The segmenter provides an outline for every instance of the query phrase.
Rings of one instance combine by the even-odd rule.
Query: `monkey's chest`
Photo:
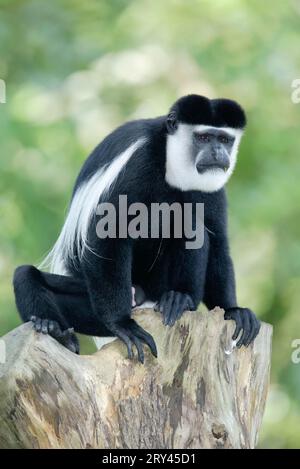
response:
[[[149,239],[137,240],[134,247],[133,252],[133,272],[140,276],[141,275],[146,275],[152,271],[155,266],[162,258],[165,254],[167,248],[168,240],[160,239]]]

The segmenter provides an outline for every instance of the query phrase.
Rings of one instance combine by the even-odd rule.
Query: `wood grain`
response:
[[[50,337],[34,332],[30,323],[24,324],[3,337],[6,344],[6,363],[0,365],[0,448],[228,448],[252,448],[256,446],[266,401],[270,371],[272,326],[262,323],[260,334],[249,348],[235,349],[229,356],[224,352],[230,348],[234,322],[223,320],[223,311],[218,308],[210,312],[186,312],[173,328],[163,326],[160,315],[152,310],[137,310],[133,315],[139,324],[152,334],[158,347],[158,357],[157,361],[145,348],[145,365],[127,359],[125,347],[118,339],[91,356],[78,356],[71,353]]]

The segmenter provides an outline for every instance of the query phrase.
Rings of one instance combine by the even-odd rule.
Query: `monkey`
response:
[[[53,337],[71,351],[79,354],[78,333],[101,337],[117,337],[126,344],[129,359],[133,357],[135,348],[139,362],[144,363],[144,345],[148,346],[156,358],[157,352],[155,341],[132,317],[132,288],[136,288],[139,305],[145,299],[154,302],[156,311],[161,313],[164,325],[172,327],[186,310],[194,311],[202,301],[210,310],[217,306],[224,309],[224,319],[236,321],[233,339],[238,347],[250,345],[259,332],[260,322],[250,309],[239,306],[237,302],[234,269],[231,257],[227,229],[227,202],[225,186],[235,168],[239,145],[246,126],[246,113],[236,101],[223,98],[218,99],[192,94],[177,99],[166,115],[127,122],[108,135],[92,152],[83,165],[76,180],[68,212],[61,232],[54,246],[40,268],[28,265],[17,267],[13,281],[17,308],[23,321],[33,321],[35,330]],[[180,237],[133,238],[120,236],[101,238],[97,235],[97,207],[100,202],[108,202],[117,208],[121,194],[126,194],[129,204],[142,203],[149,207],[154,203],[181,204],[190,203],[193,208],[198,204],[204,204],[203,241],[201,248],[186,249],[186,235]],[[198,219],[193,209],[193,227]],[[43,270],[46,266],[50,267],[50,272]]]

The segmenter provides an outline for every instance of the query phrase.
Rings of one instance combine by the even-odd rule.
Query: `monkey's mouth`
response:
[[[211,171],[220,170],[224,172],[225,172],[228,170],[229,166],[227,166],[215,163],[209,164],[199,164],[199,162],[196,166],[196,168],[199,174],[202,174],[208,171]]]

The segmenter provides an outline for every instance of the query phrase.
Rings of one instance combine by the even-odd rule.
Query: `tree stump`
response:
[[[222,309],[217,308],[211,312],[186,312],[173,328],[163,326],[160,315],[152,310],[136,310],[133,315],[139,324],[153,335],[158,348],[158,359],[154,358],[145,346],[145,365],[126,359],[126,347],[117,339],[91,356],[78,356],[70,352],[50,337],[34,332],[31,323],[24,324],[3,337],[6,347],[6,361],[0,365],[0,448],[145,448],[149,449],[198,448],[255,448],[266,401],[270,368],[272,327],[264,323],[254,343],[247,348],[235,349],[229,354],[234,326],[233,321],[224,321]]]

